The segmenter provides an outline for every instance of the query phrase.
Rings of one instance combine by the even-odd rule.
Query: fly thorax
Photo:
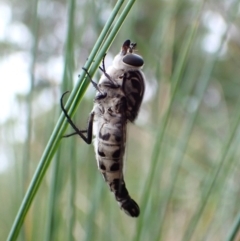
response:
[[[109,75],[107,77],[106,74],[103,73],[99,81],[98,87],[99,85],[99,87],[104,89],[107,86],[109,86],[109,83],[113,82],[114,83],[117,85],[121,86],[122,84],[122,80],[124,73],[124,69],[117,69],[113,66],[111,66],[107,69],[106,73]],[[111,80],[109,78],[110,76]]]

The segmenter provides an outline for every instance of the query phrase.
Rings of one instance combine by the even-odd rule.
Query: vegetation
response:
[[[0,168],[1,225],[0,240],[55,240],[109,240],[160,241],[221,240],[228,241],[239,240],[240,214],[239,210],[240,190],[238,185],[240,176],[239,157],[240,85],[239,78],[239,1],[230,1],[225,0],[177,1],[140,0],[136,1],[52,1],[36,0],[30,1],[0,1],[0,9],[4,9],[6,30],[0,41],[1,56],[0,67],[12,58],[19,57],[27,66],[26,78],[16,75],[12,87],[28,81],[30,87],[24,92],[10,92],[14,95],[10,114],[0,120],[0,143],[1,153]],[[136,124],[129,124],[128,133],[125,178],[130,194],[138,202],[141,209],[140,217],[136,219],[130,218],[121,211],[97,169],[93,147],[86,145],[78,136],[65,139],[60,138],[66,132],[72,132],[61,113],[59,101],[62,93],[67,90],[71,91],[66,106],[80,129],[86,128],[88,115],[93,105],[94,89],[84,77],[83,67],[88,68],[95,81],[101,74],[97,69],[103,56],[107,51],[106,62],[108,67],[125,39],[130,39],[138,44],[138,51],[145,59],[144,72],[147,80],[145,98]],[[2,80],[6,85],[11,79],[18,66],[12,66],[12,72]]]

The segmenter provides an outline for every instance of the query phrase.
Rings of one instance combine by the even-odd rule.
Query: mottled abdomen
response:
[[[124,211],[127,214],[132,217],[136,217],[139,216],[140,211],[138,206],[136,202],[130,197],[128,192],[126,188],[123,176],[123,160],[125,149],[125,138],[126,132],[125,125],[121,121],[116,124],[116,120],[114,125],[108,122],[102,124],[102,125],[98,131],[98,134],[95,146],[96,155],[97,159],[98,167],[109,186],[120,206]]]
[[[144,81],[144,77],[142,72],[138,70],[134,71],[128,71],[124,74],[123,79],[122,87],[123,93],[124,93],[127,100],[127,117],[130,121],[134,121],[136,118],[138,114],[142,101],[144,95],[145,87]]]

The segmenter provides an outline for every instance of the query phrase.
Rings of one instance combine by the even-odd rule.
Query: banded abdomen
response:
[[[130,216],[135,217],[139,216],[140,211],[138,206],[136,202],[131,198],[125,185],[123,174],[123,167],[124,163],[123,160],[125,151],[126,133],[126,120],[125,115],[120,112],[116,112],[113,108],[108,108],[103,115],[98,115],[95,124],[95,130],[96,138],[94,143],[95,147],[96,157],[98,165],[99,170],[101,171],[105,181],[107,182],[109,186],[120,206],[123,211]]]

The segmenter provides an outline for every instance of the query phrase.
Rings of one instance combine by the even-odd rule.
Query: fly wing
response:
[[[123,80],[122,88],[127,100],[127,118],[131,121],[133,122],[136,118],[138,114],[143,98],[145,90],[144,76],[142,72],[138,70],[134,71],[129,71],[125,73]]]

